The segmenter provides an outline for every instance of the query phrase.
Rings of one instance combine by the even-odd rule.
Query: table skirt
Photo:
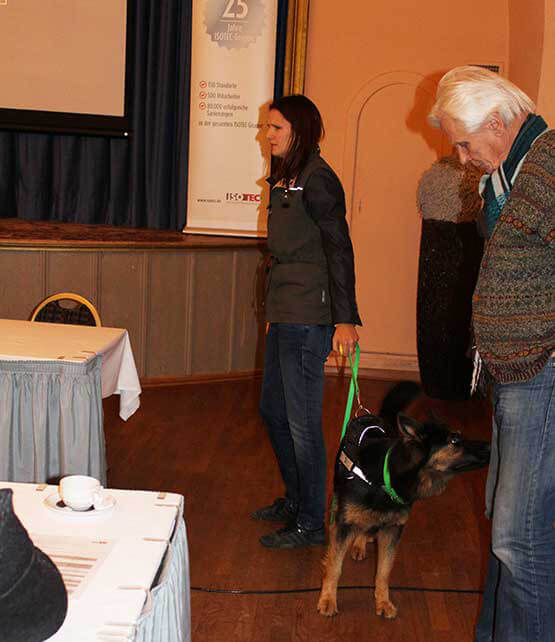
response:
[[[190,642],[191,638],[190,619],[190,607],[189,562],[186,528],[183,518],[179,517],[175,533],[169,545],[169,550],[165,565],[157,586],[152,589],[149,604],[150,608],[147,608],[137,623],[136,632],[133,642]]]
[[[21,482],[44,482],[69,474],[84,474],[94,476],[106,484],[106,470],[101,383],[101,356],[97,356],[85,363],[53,361],[0,361],[0,472],[0,479]]]

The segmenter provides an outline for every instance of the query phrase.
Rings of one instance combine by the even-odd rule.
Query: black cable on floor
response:
[[[318,592],[322,589],[320,587],[314,588],[284,589],[262,590],[225,589],[198,587],[194,586],[189,589],[193,591],[212,593],[242,595],[290,594],[299,593]],[[482,594],[484,591],[477,589],[462,589],[440,588],[390,586],[389,590],[394,591],[421,592],[440,593],[469,594]],[[348,585],[344,586],[337,586],[338,590],[371,590],[376,589],[374,585]]]

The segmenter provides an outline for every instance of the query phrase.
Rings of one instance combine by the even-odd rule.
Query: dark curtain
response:
[[[129,139],[91,136],[10,132],[0,132],[0,217],[131,226],[165,229],[181,229],[185,222],[187,178],[191,30],[191,0],[128,0],[134,3],[134,23],[131,30],[133,49],[133,76],[131,86],[131,115],[132,131]]]
[[[276,39],[276,52],[275,67],[274,90],[274,99],[280,98],[283,94],[284,77],[285,61],[286,57],[287,31],[288,7],[288,0],[278,0]]]

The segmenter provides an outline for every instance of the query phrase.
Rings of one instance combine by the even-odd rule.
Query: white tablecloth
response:
[[[60,569],[69,593],[69,608],[64,624],[55,635],[49,638],[49,642],[122,642],[127,639],[136,642],[190,642],[190,602],[189,569],[186,530],[183,518],[183,497],[177,494],[140,491],[105,490],[115,501],[113,508],[100,512],[76,513],[53,509],[50,499],[58,491],[55,486],[0,482],[0,486],[14,489],[14,510],[28,531],[35,544],[49,555]],[[64,563],[68,564],[75,555],[97,559],[77,586],[64,576]]]
[[[41,482],[67,474],[89,474],[106,482],[106,469],[102,403],[101,399],[115,393],[120,394],[120,416],[126,421],[138,408],[141,389],[128,335],[125,329],[44,323],[0,319],[0,458],[0,478],[24,482]]]
[[[116,394],[120,394],[120,417],[126,421],[139,407],[141,388],[127,330],[119,328],[84,326],[0,319],[0,360],[13,361],[56,361],[64,363],[87,363],[97,355],[102,356],[101,377],[103,398]]]

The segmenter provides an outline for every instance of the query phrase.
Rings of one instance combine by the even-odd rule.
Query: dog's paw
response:
[[[376,601],[376,613],[378,616],[382,616],[387,619],[392,619],[396,618],[397,614],[397,609],[391,601],[387,600],[381,601]]]
[[[324,616],[331,617],[338,613],[336,600],[331,598],[322,596],[318,602],[317,609],[320,614]]]

